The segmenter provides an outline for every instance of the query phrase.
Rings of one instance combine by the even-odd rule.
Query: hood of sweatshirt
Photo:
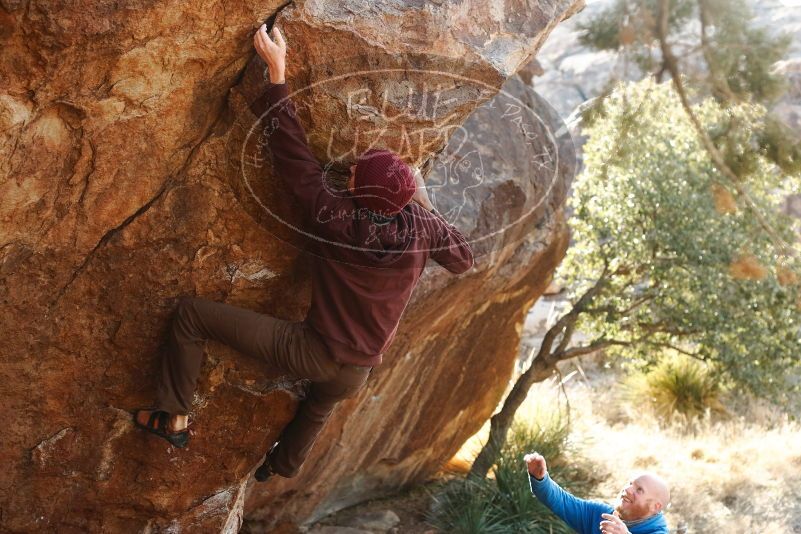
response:
[[[338,209],[352,213],[350,237],[346,243],[341,237],[338,242],[325,245],[325,257],[330,260],[340,261],[356,265],[392,269],[411,267],[420,263],[419,259],[411,257],[427,253],[432,241],[430,219],[436,216],[415,203],[411,202],[387,222],[381,222],[377,219],[372,218],[366,209],[358,207],[352,199],[347,197],[342,199]]]

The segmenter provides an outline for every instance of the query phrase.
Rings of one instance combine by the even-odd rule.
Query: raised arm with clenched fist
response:
[[[535,452],[525,455],[524,457],[529,473],[538,480],[542,480],[547,473],[547,467],[545,459],[541,454]]]
[[[670,534],[662,510],[670,503],[670,493],[666,482],[653,473],[643,472],[631,479],[620,492],[614,505],[599,501],[578,498],[562,488],[549,476],[545,458],[537,452],[524,455],[533,495],[558,517],[579,534]]]

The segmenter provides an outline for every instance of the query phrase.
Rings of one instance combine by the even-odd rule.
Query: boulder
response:
[[[493,413],[512,376],[526,312],[549,285],[553,272],[567,248],[568,236],[563,211],[566,191],[575,168],[574,147],[556,112],[516,75],[506,82],[499,94],[476,110],[440,153],[431,158],[426,185],[439,211],[465,232],[477,257],[474,269],[456,279],[440,267],[427,268],[410,301],[393,345],[361,394],[340,404],[297,478],[272,480],[264,487],[252,484],[245,503],[247,517],[262,526],[299,517],[310,523],[355,503],[387,495],[422,482],[439,469]]]
[[[245,514],[264,521],[308,521],[331,510],[427,477],[494,409],[512,370],[523,313],[544,289],[567,244],[561,209],[568,172],[559,168],[554,188],[547,176],[511,175],[478,188],[469,209],[452,215],[472,236],[488,235],[475,270],[457,279],[435,266],[427,270],[401,324],[396,341],[362,395],[340,405],[300,476],[253,487],[251,474],[292,414],[305,385],[210,341],[192,413],[194,434],[188,449],[178,450],[132,426],[130,410],[152,403],[166,329],[179,296],[198,295],[295,321],[304,318],[310,296],[307,258],[293,228],[292,200],[265,166],[249,174],[255,119],[246,106],[263,88],[266,67],[252,51],[252,32],[276,14],[290,45],[288,76],[314,151],[324,162],[344,166],[371,139],[398,150],[437,181],[437,161],[454,133],[538,48],[549,31],[578,6],[571,0],[493,7],[485,2],[344,2],[298,1],[282,9],[282,1],[126,2],[1,0],[0,9],[3,84],[0,103],[0,328],[5,335],[0,358],[0,414],[5,422],[0,451],[6,467],[0,475],[0,525],[11,532],[237,532]],[[443,207],[461,192],[458,187],[438,195]]]
[[[350,521],[349,525],[353,527],[371,531],[384,532],[388,531],[400,523],[400,519],[398,515],[391,510],[383,510],[364,514],[357,517]]]

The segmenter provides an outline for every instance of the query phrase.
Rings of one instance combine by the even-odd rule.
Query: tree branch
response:
[[[725,78],[721,76],[717,70],[713,58],[711,57],[707,31],[708,25],[706,0],[698,0],[699,13],[701,48],[703,52],[703,56],[709,70],[712,86],[725,96],[726,99],[736,102],[742,101],[734,94]]]
[[[671,75],[672,81],[681,102],[683,109],[693,125],[697,134],[715,166],[746,201],[758,222],[778,248],[787,254],[797,258],[798,252],[785,242],[763,217],[758,208],[739,178],[725,162],[722,155],[715,146],[702,124],[693,111],[682,83],[677,60],[667,40],[670,0],[660,0],[659,21],[657,25],[657,34],[661,49],[664,63]]]
[[[698,360],[701,361],[706,362],[706,359],[699,355],[699,353],[693,353],[669,343],[661,342],[654,342],[644,341],[644,343],[649,345],[656,346],[662,348],[666,348],[674,350],[680,353]]]
[[[632,343],[619,340],[599,340],[588,345],[570,348],[557,355],[557,361],[564,361],[576,357],[591,353],[613,345],[629,345]]]

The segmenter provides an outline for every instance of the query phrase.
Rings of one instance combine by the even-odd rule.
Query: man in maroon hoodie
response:
[[[188,416],[201,365],[204,340],[215,339],[298,378],[311,379],[311,385],[296,414],[255,474],[261,482],[275,473],[288,478],[296,475],[337,402],[356,395],[393,341],[402,314],[429,257],[457,275],[473,267],[473,254],[464,236],[437,213],[427,196],[422,177],[390,150],[368,149],[352,167],[347,191],[336,191],[325,184],[326,172],[310,151],[284,79],[286,43],[276,27],[271,40],[263,24],[254,36],[254,46],[269,68],[270,81],[265,92],[251,104],[271,151],[274,174],[282,179],[302,205],[307,233],[313,237],[311,253],[312,299],[306,319],[300,322],[286,321],[235,306],[192,297],[181,298],[172,324],[155,408],[136,411],[135,424],[164,438],[179,448],[189,443]]]

